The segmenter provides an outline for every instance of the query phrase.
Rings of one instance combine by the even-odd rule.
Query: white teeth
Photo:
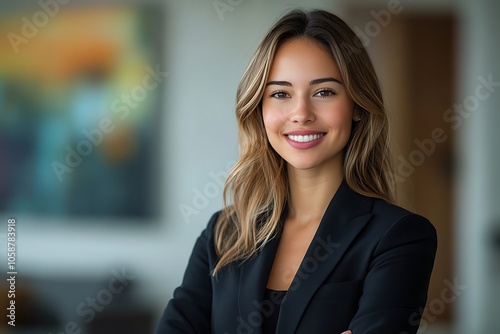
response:
[[[312,135],[304,135],[306,136],[300,135],[288,135],[288,139],[289,138],[294,141],[299,142],[308,142],[319,139],[320,138],[324,136],[324,134],[316,134]]]

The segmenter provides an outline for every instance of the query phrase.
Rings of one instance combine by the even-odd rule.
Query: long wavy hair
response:
[[[352,133],[345,149],[343,172],[347,184],[358,193],[392,202],[392,168],[388,142],[388,123],[379,82],[370,59],[360,40],[344,21],[334,14],[321,10],[305,11],[295,10],[283,16],[271,28],[258,47],[241,79],[237,91],[236,114],[239,138],[239,159],[227,178],[223,192],[224,206],[215,227],[215,247],[219,260],[212,272],[213,276],[223,267],[236,261],[243,261],[255,255],[281,228],[281,218],[286,209],[289,196],[289,187],[285,162],[274,150],[268,141],[262,117],[261,103],[271,65],[276,51],[286,41],[299,38],[308,38],[324,46],[338,66],[345,86],[355,105],[355,114],[361,119],[353,123]]]

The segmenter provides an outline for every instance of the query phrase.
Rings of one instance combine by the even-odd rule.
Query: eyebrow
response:
[[[328,77],[324,78],[321,78],[312,80],[309,84],[311,85],[315,85],[320,84],[326,82],[335,82],[340,84],[343,85],[343,83],[339,80],[333,77]],[[270,81],[265,85],[267,86],[271,85],[288,86],[293,86],[291,82],[285,81]]]

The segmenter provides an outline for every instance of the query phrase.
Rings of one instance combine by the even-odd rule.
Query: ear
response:
[[[360,121],[362,116],[361,117],[361,113],[358,108],[355,108],[353,114],[353,120],[354,122],[358,122]]]

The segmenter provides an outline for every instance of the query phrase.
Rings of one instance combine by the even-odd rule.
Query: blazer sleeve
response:
[[[368,273],[363,284],[363,291],[359,303],[359,308],[349,327],[353,334],[408,334],[417,333],[422,313],[426,303],[428,287],[437,247],[437,238],[435,229],[428,220],[415,214],[408,214],[396,220],[387,231],[375,249]]]
[[[213,228],[219,214],[214,214],[211,219],[207,227],[198,238],[196,242],[187,266],[182,283],[179,287],[174,290],[173,297],[169,302],[155,330],[155,334],[180,334],[211,333],[211,327],[212,284],[210,274],[210,263],[209,259],[210,249],[214,247],[210,243],[212,240]]]

